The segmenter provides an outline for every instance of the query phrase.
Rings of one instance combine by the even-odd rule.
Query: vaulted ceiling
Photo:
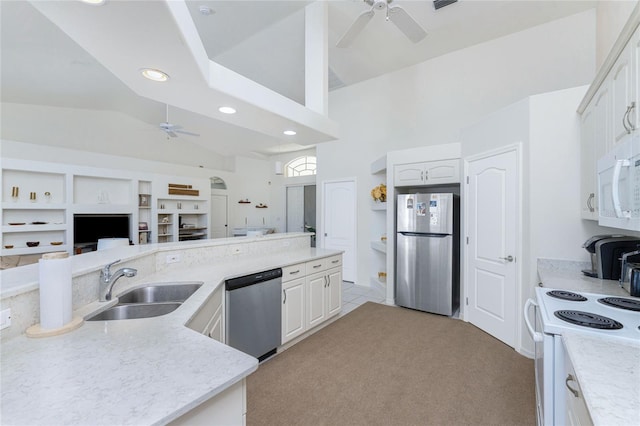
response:
[[[183,19],[190,18],[207,57],[212,61],[267,88],[263,95],[277,94],[275,104],[284,105],[289,114],[245,101],[240,105],[255,115],[232,119],[216,116],[217,104],[206,105],[208,99],[234,100],[234,94],[220,90],[207,99],[195,86],[183,85],[179,90],[129,81],[120,68],[135,59],[136,46],[151,57],[154,52],[162,57],[161,64],[192,81],[203,77],[196,72],[197,62],[182,51],[191,42],[175,29],[181,24],[164,11],[169,8],[163,0],[137,1],[109,0],[102,6],[92,6],[76,1],[22,1],[4,0],[0,2],[1,74],[1,101],[5,103],[98,111],[115,111],[133,119],[149,138],[167,139],[157,125],[166,119],[165,102],[170,104],[170,121],[201,136],[181,135],[178,139],[223,156],[244,155],[251,152],[266,154],[304,148],[340,136],[333,123],[319,115],[297,120],[304,115],[305,36],[305,8],[311,1],[205,1],[187,0]],[[359,14],[371,8],[362,1],[328,1],[328,65],[330,90],[347,86],[442,55],[594,7],[594,1],[501,1],[463,0],[436,11],[429,0],[394,0],[394,5],[403,7],[429,35],[414,45],[379,11],[348,48],[336,48],[336,43]],[[289,124],[297,125],[300,133],[294,138],[283,137],[278,129]]]

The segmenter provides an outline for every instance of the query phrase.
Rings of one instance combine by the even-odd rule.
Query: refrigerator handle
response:
[[[397,232],[405,236],[428,237],[443,238],[450,236],[452,235],[450,234],[444,234],[426,233],[406,232]]]

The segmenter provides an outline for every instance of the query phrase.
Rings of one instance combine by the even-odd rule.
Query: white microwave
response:
[[[620,142],[617,146],[598,161],[599,225],[629,230],[640,231],[640,135],[631,135]]]

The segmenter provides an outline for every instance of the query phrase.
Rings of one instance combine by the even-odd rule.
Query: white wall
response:
[[[460,141],[460,130],[490,113],[534,94],[589,84],[595,74],[595,10],[591,10],[498,39],[445,55],[408,68],[332,92],[330,96],[330,117],[341,124],[342,139],[317,146],[318,160],[322,167],[318,172],[318,184],[325,180],[356,176],[358,196],[358,247],[369,247],[371,216],[369,209],[369,190],[379,183],[379,177],[370,175],[369,164],[389,151],[422,146],[456,142]],[[358,252],[357,284],[368,285],[370,256],[367,249]]]

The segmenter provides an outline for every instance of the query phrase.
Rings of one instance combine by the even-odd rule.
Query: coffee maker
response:
[[[617,234],[612,235],[597,235],[590,238],[582,245],[590,254],[591,258],[591,269],[581,270],[585,275],[601,279],[619,280],[621,275],[621,259],[623,254],[640,249],[640,238]],[[640,255],[628,258],[628,262],[640,262]]]

